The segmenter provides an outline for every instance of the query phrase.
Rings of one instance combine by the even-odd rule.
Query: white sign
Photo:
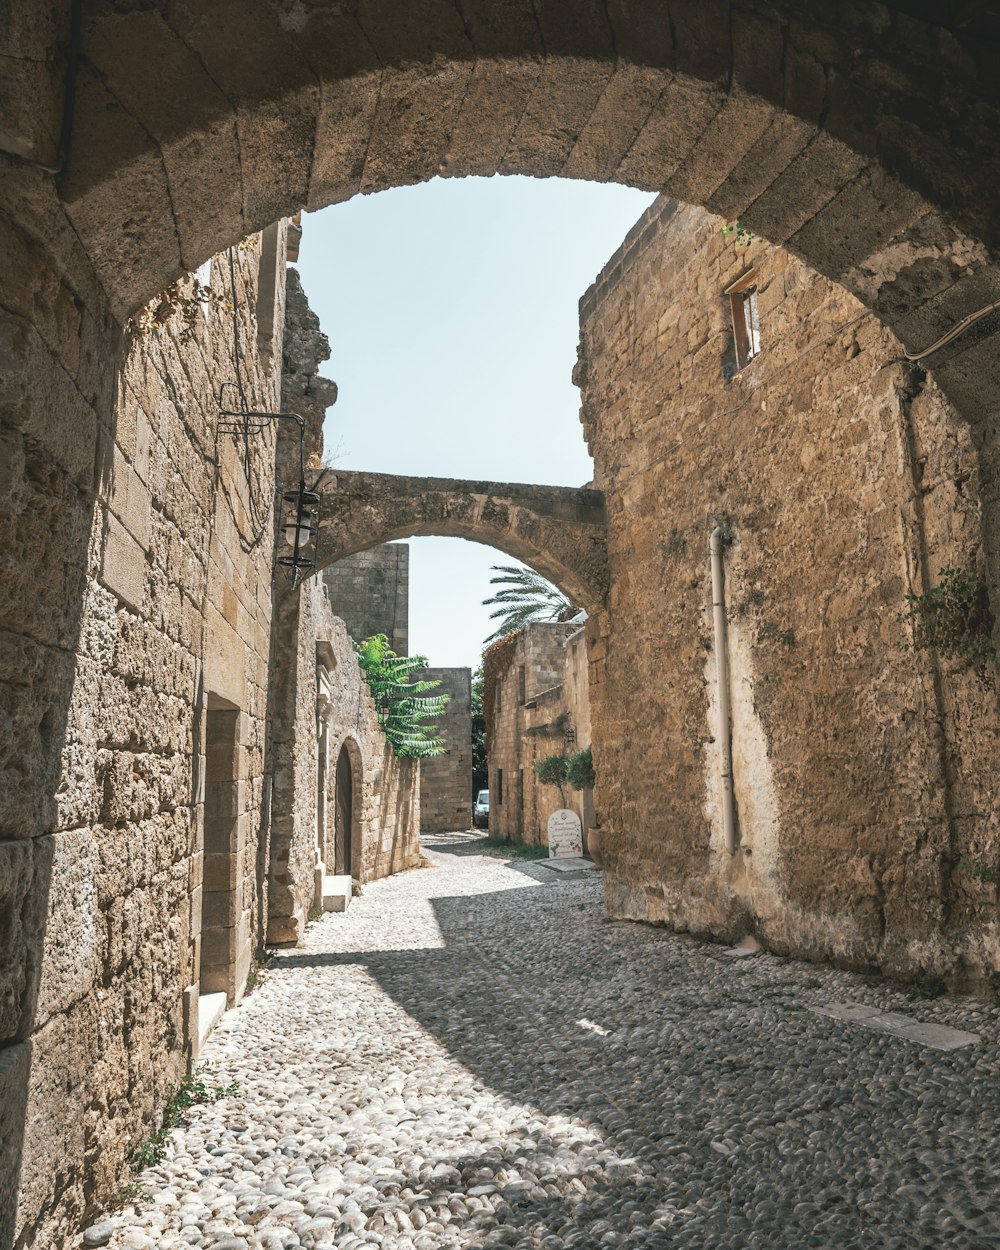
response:
[[[582,857],[582,828],[579,816],[571,809],[559,809],[550,816],[547,827],[549,851],[549,858]]]

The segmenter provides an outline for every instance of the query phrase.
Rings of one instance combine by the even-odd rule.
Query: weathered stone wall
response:
[[[409,647],[408,619],[409,547],[404,543],[387,543],[343,558],[325,568],[322,574],[327,586],[332,607],[345,623],[351,637],[359,641],[380,633],[385,634],[397,655],[407,656]]]
[[[415,866],[420,860],[420,767],[417,761],[397,758],[379,728],[374,705],[344,622],[334,614],[322,579],[314,575],[295,590],[282,595],[275,620],[274,651],[290,660],[281,680],[274,683],[275,714],[268,941],[276,945],[295,945],[301,941],[310,909],[322,904],[322,873],[348,875],[361,883]],[[337,816],[337,763],[342,749],[347,749],[351,772],[350,831],[345,862],[337,862],[335,839]]]
[[[963,859],[996,864],[997,716],[992,664],[985,683],[960,665],[897,646],[907,637],[896,620],[908,593],[924,591],[947,566],[980,573],[984,568],[977,461],[969,434],[926,374],[901,358],[899,343],[849,295],[778,249],[756,241],[744,251],[722,234],[720,220],[660,198],[581,302],[582,338],[579,370],[586,434],[608,502],[611,591],[607,613],[589,622],[598,814],[604,830],[608,905],[613,914],[655,920],[730,939],[752,929],[773,948],[911,975],[924,971],[972,982],[1000,968],[995,889],[963,868]],[[724,528],[738,852],[731,858],[722,846],[708,537],[716,524]],[[736,370],[727,287],[751,264],[756,271],[762,350],[745,368]]]
[[[472,772],[471,671],[468,667],[423,669],[417,676],[422,680],[437,680],[442,684],[430,694],[448,694],[449,700],[445,713],[438,723],[447,748],[447,754],[420,761],[420,796],[421,832],[438,832],[470,829],[472,821],[471,778]]]
[[[484,689],[484,703],[493,714],[487,717],[487,751],[490,786],[490,832],[495,836],[526,843],[547,845],[547,818],[562,806],[573,806],[575,791],[538,783],[534,770],[535,763],[549,756],[574,751],[575,731],[563,687],[566,671],[566,640],[577,632],[578,626],[558,623],[537,623],[519,632],[507,663],[488,678],[490,690]]]
[[[256,873],[270,597],[271,527],[254,523],[253,507],[269,509],[273,479],[273,435],[266,431],[249,450],[249,484],[240,448],[219,433],[218,384],[232,376],[232,315],[212,301],[187,316],[166,301],[129,336],[100,338],[88,314],[53,274],[46,286],[37,249],[29,271],[42,297],[29,320],[4,313],[5,346],[19,358],[4,396],[3,503],[5,522],[0,638],[14,678],[3,745],[4,799],[0,827],[4,915],[18,917],[3,937],[3,1079],[12,1096],[0,1098],[0,1140],[4,1143],[0,1241],[54,1246],[99,1194],[104,1196],[197,1047],[199,989],[222,989],[237,1000],[262,920]],[[261,247],[258,242],[236,253],[236,312],[244,345],[246,381],[255,404],[275,406],[278,374],[259,357],[255,321]],[[49,351],[64,364],[36,388],[27,381]],[[211,289],[230,299],[228,266],[215,262]],[[32,249],[23,237],[14,236],[22,257]],[[225,721],[228,749],[215,733]]]

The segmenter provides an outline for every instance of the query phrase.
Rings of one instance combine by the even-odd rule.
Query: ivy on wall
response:
[[[897,622],[908,626],[909,638],[899,643],[900,649],[933,650],[942,658],[960,660],[963,667],[975,669],[983,680],[989,675],[991,661],[996,658],[996,649],[992,641],[994,617],[990,606],[985,578],[981,575],[949,567],[940,570],[938,582],[925,593],[905,595],[907,610],[896,615]]]

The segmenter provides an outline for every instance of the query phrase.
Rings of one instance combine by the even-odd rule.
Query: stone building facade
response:
[[[353,886],[415,866],[420,860],[420,762],[396,757],[379,728],[373,702],[344,622],[334,615],[322,578],[312,576],[294,591],[282,594],[275,616],[274,643],[275,662],[271,849],[267,941],[273,945],[297,945],[302,939],[310,910],[343,910],[348,905]]]
[[[493,836],[530,844],[547,845],[548,818],[561,807],[577,812],[584,830],[594,823],[592,793],[539,782],[534,765],[552,755],[570,755],[591,745],[589,693],[589,662],[585,627],[572,623],[536,623],[498,641],[484,654],[484,705],[490,796],[490,831]]]
[[[385,634],[393,651],[400,656],[409,655],[409,546],[404,543],[387,543],[344,557],[329,565],[322,572],[334,610],[345,623],[350,636],[359,641],[377,634]]]
[[[280,404],[284,224],[272,229],[267,254],[260,237],[221,257],[201,276],[212,296],[185,311],[179,300],[190,288],[167,294],[136,321],[117,359],[97,364],[113,373],[116,403],[61,472],[44,446],[59,432],[26,430],[7,446],[4,511],[49,568],[72,578],[63,591],[82,605],[74,622],[26,581],[37,561],[5,567],[4,638],[48,683],[12,710],[24,750],[47,762],[6,777],[4,832],[18,826],[21,838],[1,843],[4,930],[2,968],[5,1046],[0,1055],[5,1176],[20,1190],[0,1193],[0,1244],[12,1228],[37,1231],[37,1244],[59,1244],[58,1231],[83,1213],[93,1195],[111,1192],[118,1170],[199,1047],[199,999],[216,991],[237,1002],[266,920],[266,899],[257,889],[264,763],[273,539],[274,431],[266,428],[249,448],[219,431],[219,385],[233,377],[233,319],[244,343],[244,378],[253,406],[274,410]],[[30,532],[45,516],[37,490],[55,474],[75,506],[47,536]],[[258,302],[270,280],[272,337],[258,341]]]
[[[274,578],[275,495],[298,481],[298,454],[282,455],[274,422],[247,433],[219,410],[245,405],[259,411],[299,408],[309,416],[307,451],[318,455],[322,414],[336,390],[316,373],[327,351],[293,270],[286,272],[289,226],[283,221],[244,241],[162,295],[133,320],[116,356],[81,362],[115,397],[103,416],[66,392],[63,426],[32,424],[30,404],[18,409],[21,425],[4,421],[0,511],[31,559],[4,557],[0,629],[4,662],[35,676],[31,699],[5,685],[4,784],[0,806],[0,1244],[55,1245],[117,1186],[125,1160],[150,1131],[164,1099],[196,1057],[208,1017],[241,1000],[252,959],[269,933],[291,938],[288,900],[316,890],[320,813],[315,777],[322,754],[348,744],[355,777],[356,876],[362,879],[414,863],[419,829],[418,770],[388,754],[345,632],[313,578],[292,595]],[[272,629],[290,596],[307,600],[312,612],[292,664],[310,675],[312,700],[281,742]],[[301,793],[297,814],[311,832],[310,853],[274,867],[286,825],[275,804],[284,774],[311,770],[312,790]],[[332,675],[322,726],[317,723],[317,646]]]
[[[997,863],[998,725],[993,662],[977,669],[909,646],[909,630],[896,619],[950,567],[975,582],[985,567],[977,453],[971,435],[925,370],[907,361],[897,340],[847,292],[759,239],[744,248],[722,231],[724,221],[660,197],[581,301],[581,347],[577,372],[585,433],[607,501],[611,590],[606,610],[588,621],[598,811],[606,861],[607,906],[613,915],[658,921],[727,939],[753,931],[771,948],[906,975],[945,975],[955,984],[982,984],[1000,969],[996,890],[975,868]],[[709,536],[717,528],[722,542],[737,846],[731,855],[724,844]]]
[[[446,745],[446,754],[421,761],[420,774],[420,826],[422,833],[468,830],[472,823],[472,753],[471,670],[466,667],[425,668],[419,675],[421,680],[436,680],[441,684],[430,694],[446,694],[449,700],[445,713],[438,723]]]
[[[322,574],[332,608],[344,622],[350,637],[357,640],[384,633],[398,656],[409,654],[409,546],[404,543],[387,543],[342,558],[324,568]],[[447,754],[420,762],[420,830],[427,832],[462,830],[471,827],[471,671],[466,668],[438,668],[424,670],[419,676],[440,681],[439,692],[449,695],[448,709],[439,724],[447,745]]]

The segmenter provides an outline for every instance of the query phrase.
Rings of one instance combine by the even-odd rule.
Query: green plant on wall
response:
[[[542,784],[557,785],[564,800],[563,786],[568,785],[576,791],[593,788],[595,781],[591,749],[587,748],[572,755],[552,755],[536,762],[534,766],[536,775]]]
[[[964,858],[960,861],[959,868],[970,877],[986,884],[995,885],[1000,884],[1000,869],[996,864],[974,858]]]
[[[182,341],[189,339],[197,326],[199,309],[212,305],[232,311],[232,303],[227,295],[202,282],[195,275],[187,275],[172,283],[128,322],[128,328],[134,337],[143,337],[161,329],[175,318],[179,321]]]
[[[792,646],[795,642],[794,631],[782,629],[773,622],[767,622],[761,626],[760,633],[761,640],[777,642],[785,646]]]
[[[567,779],[567,767],[568,757],[560,754],[550,756],[535,762],[534,769],[539,781],[543,784],[557,786],[559,790],[561,806],[565,806],[565,794],[564,789]]]
[[[722,234],[727,237],[732,237],[737,247],[747,247],[752,243],[754,236],[752,232],[738,221],[722,226]]]
[[[426,693],[440,685],[439,680],[412,680],[414,672],[426,668],[427,660],[422,656],[400,657],[390,648],[386,635],[379,634],[353,644],[360,666],[369,686],[374,702],[379,725],[397,756],[420,759],[443,755],[446,751],[445,743],[437,734],[436,721],[444,712],[449,700],[448,695],[430,695]]]
[[[982,679],[986,679],[997,653],[992,641],[994,618],[990,606],[985,578],[973,573],[948,567],[940,571],[938,582],[925,593],[905,595],[907,610],[896,615],[897,622],[909,626],[909,639],[899,643],[900,648],[931,649],[943,658],[960,660],[964,667],[974,668]]]
[[[566,767],[566,779],[569,785],[576,790],[593,789],[595,781],[591,747],[589,747],[568,757]]]
[[[552,755],[536,762],[534,766],[536,775],[541,783],[555,785],[562,787],[567,781],[567,773],[568,757],[564,755]]]

